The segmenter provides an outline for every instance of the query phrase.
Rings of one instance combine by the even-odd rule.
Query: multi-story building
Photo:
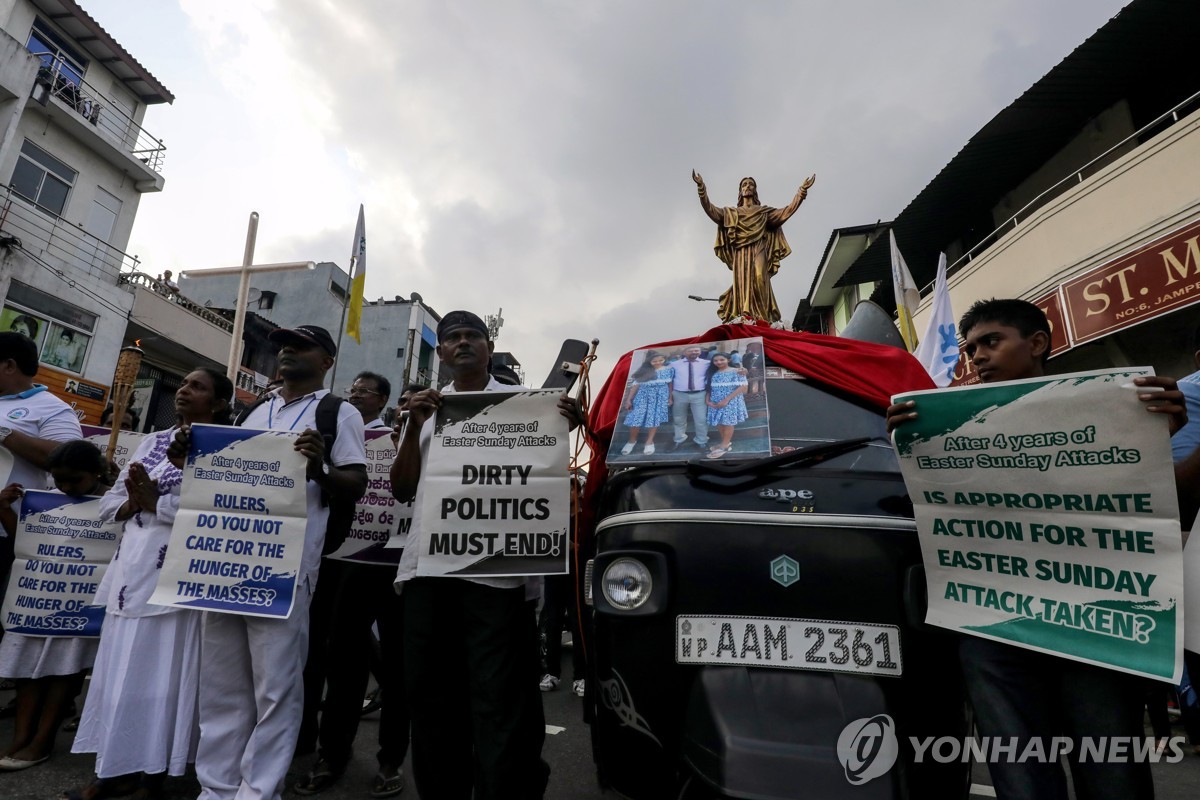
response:
[[[1051,370],[1063,372],[1111,366],[1149,364],[1165,375],[1193,372],[1188,344],[1200,321],[1200,129],[1200,75],[1193,62],[1190,35],[1200,23],[1200,5],[1159,0],[1135,0],[974,135],[890,225],[917,283],[931,290],[939,250],[948,254],[950,299],[958,315],[977,299],[1020,296],[1045,309],[1054,328]],[[867,245],[847,243],[844,260],[833,265],[810,295],[808,322],[830,315],[824,300],[850,288],[893,310],[888,236],[875,234]],[[930,298],[926,295],[915,323],[922,330]],[[959,380],[973,379],[965,359],[960,363]]]
[[[274,327],[291,327],[310,323],[328,329],[336,339],[345,327],[344,315],[348,297],[349,275],[336,264],[322,261],[311,270],[280,273],[262,273],[251,278],[247,326],[241,363],[240,396],[245,399],[275,374],[275,360],[262,332]],[[439,364],[436,355],[436,329],[440,316],[426,305],[419,294],[414,293],[408,298],[380,299],[364,302],[360,343],[349,336],[341,333],[338,363],[329,385],[333,392],[344,392],[359,372],[368,370],[384,375],[393,385],[393,402],[406,383],[438,384]],[[211,310],[232,316],[240,280],[238,275],[206,275],[203,269],[190,270],[180,279],[180,293]]]
[[[141,126],[148,105],[173,102],[173,94],[73,0],[0,0],[0,301],[0,328],[25,331],[39,343],[42,365],[38,379],[94,423],[103,405],[119,351],[129,338],[149,337],[156,324],[135,322],[141,317],[155,319],[135,287],[140,264],[125,251],[142,194],[163,190],[164,144]],[[172,306],[168,316],[175,316],[179,306],[156,294],[154,299]],[[157,328],[178,330],[176,323],[161,321]]]

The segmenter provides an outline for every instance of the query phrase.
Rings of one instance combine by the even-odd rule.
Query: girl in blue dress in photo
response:
[[[635,448],[641,427],[647,428],[647,437],[643,452],[651,456],[655,451],[654,439],[659,426],[668,420],[673,399],[673,388],[674,368],[666,366],[665,356],[651,351],[633,377],[633,384],[625,404],[625,410],[629,412],[624,419],[624,424],[630,428],[629,440],[621,449],[621,455],[629,455]]]
[[[711,459],[721,458],[731,449],[734,430],[736,425],[748,419],[749,415],[743,395],[747,392],[748,383],[744,373],[732,365],[730,358],[726,353],[713,353],[706,376],[708,424],[717,428],[721,439],[710,451],[707,457]]]

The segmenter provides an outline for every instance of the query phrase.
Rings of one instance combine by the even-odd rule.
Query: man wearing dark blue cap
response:
[[[540,755],[545,729],[538,680],[536,621],[527,602],[525,577],[416,577],[419,547],[406,547],[395,579],[405,598],[405,681],[410,703],[414,776],[420,796],[456,800],[475,800],[541,799],[550,771]],[[423,496],[421,481],[436,413],[446,392],[512,390],[489,373],[493,346],[486,326],[476,314],[453,310],[439,322],[437,353],[454,378],[443,390],[425,389],[410,398],[408,419],[391,472],[393,494],[402,501],[415,500],[409,541],[419,541]],[[574,424],[581,421],[578,404],[564,395],[559,408]]]
[[[202,787],[201,800],[278,800],[295,746],[303,707],[303,669],[307,650],[309,606],[316,581],[328,519],[330,498],[352,502],[363,495],[367,486],[366,459],[362,418],[352,405],[338,401],[335,435],[328,444],[318,431],[317,414],[322,399],[330,393],[324,388],[325,375],[333,365],[337,349],[328,331],[313,325],[273,331],[268,338],[279,347],[277,358],[283,383],[237,422],[248,428],[299,431],[294,448],[307,459],[307,522],[301,563],[291,614],[286,620],[217,613],[205,613],[199,688],[200,739],[196,760],[197,775]],[[175,444],[186,448],[186,435],[182,431]]]

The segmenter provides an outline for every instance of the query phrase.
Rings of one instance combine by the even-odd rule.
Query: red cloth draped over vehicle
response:
[[[720,325],[696,337],[648,345],[640,349],[668,349],[688,344],[762,337],[765,356],[775,364],[877,406],[882,413],[890,403],[890,397],[901,392],[935,388],[934,383],[919,362],[907,352],[895,347],[811,333],[796,333],[762,326]],[[607,473],[605,462],[608,445],[619,417],[632,354],[627,352],[618,361],[608,379],[594,398],[590,412],[588,442],[592,452],[585,495],[583,531],[592,531],[591,510],[594,506],[593,497],[603,483]]]

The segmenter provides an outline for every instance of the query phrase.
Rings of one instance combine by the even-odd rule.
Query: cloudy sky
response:
[[[240,264],[249,211],[261,213],[256,261],[348,261],[358,203],[367,207],[368,298],[419,293],[439,313],[460,307],[484,314],[505,310],[498,349],[511,350],[539,383],[563,338],[600,338],[600,373],[626,349],[701,332],[716,323],[715,304],[687,300],[690,293],[714,298],[728,287],[729,271],[712,255],[713,227],[698,205],[689,170],[701,171],[716,204],[733,204],[740,176],[755,175],[764,204],[785,206],[807,174],[818,181],[785,230],[793,251],[773,284],[786,320],[806,293],[831,229],[893,218],[979,128],[1118,11],[1120,0],[858,0],[767,0],[739,3],[698,0],[489,1],[419,0],[82,0],[82,5],[176,95],[175,104],[150,109],[144,127],[167,144],[164,193],[144,196],[129,247],[154,272]]]

